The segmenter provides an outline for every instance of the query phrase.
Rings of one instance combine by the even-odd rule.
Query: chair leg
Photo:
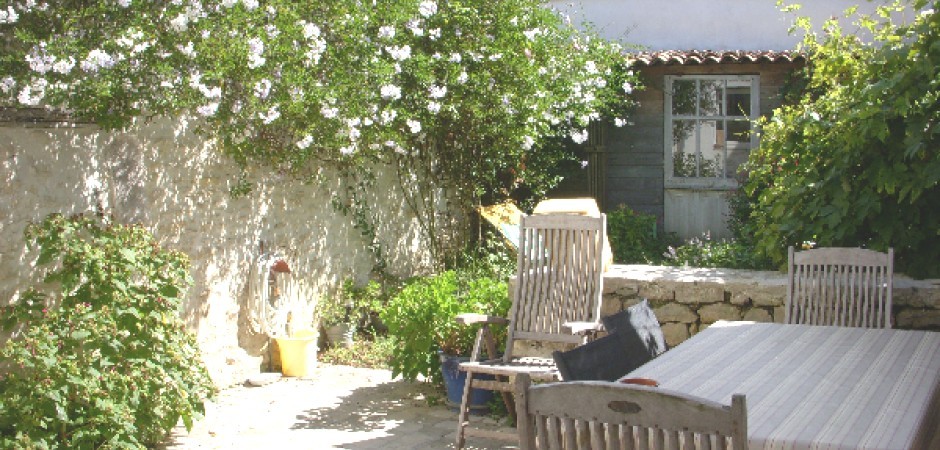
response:
[[[458,421],[458,428],[455,446],[456,450],[460,450],[464,448],[466,440],[465,431],[469,424],[469,412],[470,394],[473,381],[473,377],[474,373],[471,371],[466,371],[466,380],[459,410]]]
[[[508,415],[514,422],[516,419],[515,401],[512,392],[505,391],[501,391],[500,393]],[[499,376],[497,377],[500,381],[509,382],[515,382],[507,376]]]

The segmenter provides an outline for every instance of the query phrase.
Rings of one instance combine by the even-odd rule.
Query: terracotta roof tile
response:
[[[780,62],[784,63],[799,62],[805,61],[805,54],[791,51],[726,51],[696,50],[682,51],[671,50],[667,51],[645,52],[628,54],[629,58],[634,59],[634,65],[643,66],[670,65],[688,65],[734,63],[758,63],[763,62],[776,63]]]

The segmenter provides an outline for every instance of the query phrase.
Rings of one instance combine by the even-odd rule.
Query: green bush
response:
[[[416,279],[403,288],[386,306],[380,315],[390,335],[396,338],[398,345],[393,349],[391,363],[393,374],[412,380],[420,375],[440,383],[441,379],[438,350],[448,354],[469,355],[478,327],[462,326],[455,321],[455,315],[462,313],[481,313],[505,317],[510,305],[506,282],[487,276],[471,275],[471,272],[460,272],[451,270],[435,275]]]
[[[797,23],[807,31],[802,49],[807,53],[807,90],[797,103],[774,110],[773,118],[763,121],[760,147],[751,153],[747,166],[750,176],[745,188],[756,201],[748,219],[753,226],[756,247],[782,267],[786,263],[788,246],[811,240],[821,246],[863,246],[881,252],[892,246],[896,252],[896,269],[917,277],[940,277],[940,207],[940,136],[936,126],[940,111],[938,84],[940,77],[940,2],[919,0],[880,7],[877,17],[857,16],[857,27],[865,33],[844,32],[835,18],[824,23],[824,33],[816,33],[805,18]],[[871,34],[873,43],[860,40],[859,34]],[[891,21],[902,17],[906,20],[899,25]]]
[[[707,232],[700,238],[692,238],[682,245],[676,247],[668,246],[663,261],[669,265],[680,266],[722,268],[741,269],[771,269],[772,265],[768,259],[755,253],[753,248],[737,240],[725,240],[713,241]]]
[[[666,245],[663,239],[657,232],[657,220],[655,215],[636,212],[624,205],[620,205],[617,209],[607,213],[607,221],[608,235],[615,262],[626,264],[658,264],[662,259],[662,255]]]
[[[95,448],[144,448],[161,441],[180,419],[190,429],[195,418],[204,412],[204,401],[215,393],[192,334],[188,333],[179,313],[185,288],[191,283],[188,260],[184,253],[162,250],[143,227],[117,225],[104,218],[81,216],[67,218],[54,214],[38,224],[29,225],[26,235],[29,248],[38,250],[38,265],[48,267],[42,286],[27,290],[15,303],[2,309],[3,326],[13,336],[0,347],[0,448],[90,449]]]

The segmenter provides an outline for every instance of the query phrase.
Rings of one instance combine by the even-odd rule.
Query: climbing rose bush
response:
[[[535,151],[561,148],[565,142],[584,143],[589,139],[588,124],[606,116],[621,124],[631,103],[625,96],[639,85],[617,46],[575,29],[569,22],[536,0],[476,0],[453,2],[426,0],[343,0],[316,2],[237,0],[182,0],[160,1],[121,0],[42,2],[23,0],[0,6],[0,29],[10,50],[0,57],[0,93],[10,105],[60,107],[109,127],[125,126],[136,118],[190,112],[200,119],[192,125],[216,140],[220,149],[247,167],[260,163],[292,176],[314,176],[323,165],[380,161],[404,168],[403,180],[408,183],[415,167],[433,167],[433,175],[468,197],[514,187],[529,178],[538,184],[540,167],[524,164]]]

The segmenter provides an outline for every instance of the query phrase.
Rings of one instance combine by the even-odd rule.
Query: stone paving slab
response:
[[[223,390],[212,404],[208,405],[206,417],[196,423],[192,431],[188,432],[181,426],[177,427],[160,450],[206,449],[277,449],[281,450],[332,449],[371,450],[454,449],[457,413],[441,403],[440,395],[434,387],[425,383],[392,379],[390,371],[342,366],[321,365],[308,378],[284,378],[258,387],[242,386]],[[519,447],[498,441],[470,439],[467,449],[513,449]],[[473,417],[474,426],[509,431],[515,430],[488,417]]]

